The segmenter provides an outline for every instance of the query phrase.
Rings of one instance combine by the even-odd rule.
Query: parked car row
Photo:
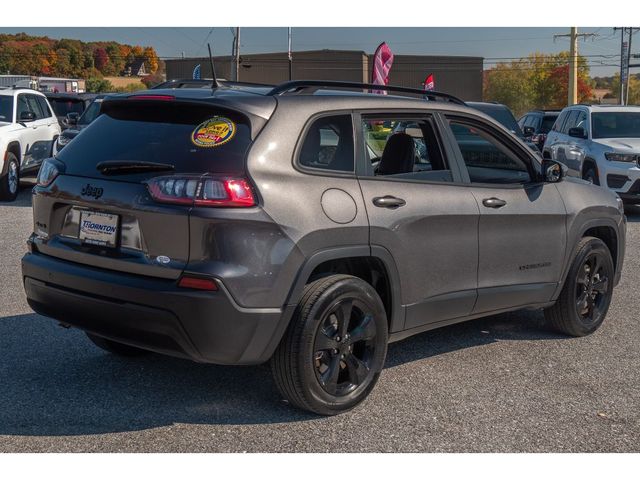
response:
[[[520,119],[525,129],[532,127],[531,133],[538,136],[544,158],[560,162],[566,166],[568,174],[614,191],[625,203],[634,204],[640,203],[640,107],[634,106],[602,105],[581,105],[568,106],[560,112],[530,112]]]

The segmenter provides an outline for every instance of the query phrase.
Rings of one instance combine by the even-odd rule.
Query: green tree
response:
[[[632,105],[640,105],[640,79],[635,75],[629,75],[629,92],[627,104]],[[611,82],[611,92],[614,98],[619,98],[620,84],[620,77],[619,73],[616,73],[613,78]]]
[[[112,83],[108,80],[101,78],[88,78],[85,85],[87,92],[94,93],[98,93],[113,92],[115,89]]]

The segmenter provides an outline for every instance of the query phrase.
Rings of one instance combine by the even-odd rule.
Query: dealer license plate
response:
[[[117,243],[118,225],[118,215],[98,212],[81,212],[79,238],[83,243],[102,246],[111,247],[115,248]]]

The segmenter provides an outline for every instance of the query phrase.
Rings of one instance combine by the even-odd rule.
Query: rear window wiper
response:
[[[103,161],[96,164],[96,169],[105,175],[118,175],[148,172],[171,171],[175,169],[175,166],[171,164],[152,162],[142,161]]]

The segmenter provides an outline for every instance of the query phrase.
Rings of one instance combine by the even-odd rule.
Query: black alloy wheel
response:
[[[296,407],[322,415],[334,415],[352,409],[366,398],[375,386],[385,361],[388,337],[388,328],[385,308],[376,290],[364,280],[350,275],[332,274],[311,282],[305,286],[301,299],[282,339],[271,360],[271,365],[275,383],[283,397]]]
[[[361,302],[351,299],[343,299],[335,304],[328,312],[320,323],[314,343],[314,363],[318,380],[326,392],[332,395],[341,396],[353,391],[360,385],[366,382],[373,373],[371,365],[375,357],[376,344],[375,339],[377,332],[372,312]]]
[[[612,256],[607,246],[601,239],[592,237],[584,237],[578,244],[573,262],[568,273],[562,290],[555,304],[544,311],[545,318],[555,330],[573,336],[582,336],[590,334],[597,330],[604,321],[612,299],[615,271]]]

